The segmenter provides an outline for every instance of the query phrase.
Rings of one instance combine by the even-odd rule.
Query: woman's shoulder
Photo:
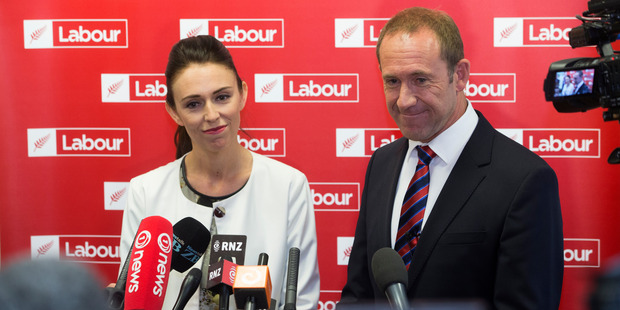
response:
[[[146,183],[156,181],[156,182],[168,178],[168,176],[174,173],[178,174],[179,169],[181,164],[182,158],[168,163],[153,169],[145,173],[139,175],[135,177],[130,181],[133,183]]]
[[[253,170],[257,173],[262,174],[266,172],[270,174],[276,174],[280,177],[289,176],[293,178],[306,178],[305,174],[298,169],[275,159],[268,157],[264,155],[252,152],[254,163],[253,162],[254,167]]]

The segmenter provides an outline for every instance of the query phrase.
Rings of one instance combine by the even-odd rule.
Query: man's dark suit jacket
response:
[[[563,236],[557,177],[545,161],[524,147],[495,130],[478,111],[479,121],[447,180],[422,231],[408,274],[408,298],[414,300],[478,299],[486,303],[492,309],[555,309],[559,307],[563,276]],[[341,304],[385,299],[385,295],[377,286],[372,275],[371,264],[373,254],[381,248],[391,246],[390,229],[393,205],[398,178],[408,147],[408,139],[402,138],[377,150],[369,160],[354,242],[349,262],[347,282],[342,292]]]
[[[586,94],[591,93],[591,91],[589,87],[584,83],[583,82],[575,92],[575,94]]]

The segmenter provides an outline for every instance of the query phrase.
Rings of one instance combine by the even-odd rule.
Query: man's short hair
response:
[[[399,12],[387,22],[381,31],[376,47],[376,56],[380,65],[380,48],[384,37],[399,33],[413,33],[425,29],[431,30],[436,36],[440,46],[440,56],[442,60],[446,61],[450,77],[454,72],[454,68],[459,61],[464,58],[464,52],[463,43],[457,26],[452,18],[446,13],[442,11],[429,9],[420,7],[412,7]]]

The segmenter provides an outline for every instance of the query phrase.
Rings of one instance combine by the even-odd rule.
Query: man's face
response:
[[[578,73],[574,75],[575,84],[578,84],[582,82],[583,78],[581,74]]]
[[[458,73],[452,73],[453,82],[451,82],[446,62],[440,58],[440,48],[435,35],[429,30],[423,29],[413,33],[398,33],[384,37],[379,51],[381,68],[387,107],[389,112],[405,137],[414,141],[428,142],[453,124],[464,112],[466,105],[464,99],[461,104],[457,104],[457,93],[466,86],[457,80]],[[469,65],[467,61],[467,77],[469,73]]]

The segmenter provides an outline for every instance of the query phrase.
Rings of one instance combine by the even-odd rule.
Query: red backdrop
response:
[[[618,220],[620,167],[605,162],[610,152],[620,145],[620,125],[616,122],[603,122],[600,108],[586,113],[560,114],[544,98],[542,87],[550,62],[571,57],[598,57],[593,47],[571,49],[565,31],[580,24],[574,17],[587,9],[586,1],[485,0],[381,1],[226,1],[109,1],[91,2],[62,0],[48,1],[23,0],[0,3],[1,79],[0,87],[5,107],[0,117],[2,151],[0,189],[0,256],[3,268],[16,256],[53,257],[88,263],[102,272],[105,281],[114,281],[118,267],[118,238],[127,182],[133,177],[174,159],[173,133],[176,126],[165,112],[163,100],[166,90],[163,74],[170,47],[182,37],[199,34],[215,34],[229,46],[241,75],[250,87],[249,99],[241,119],[246,132],[238,138],[244,146],[298,168],[308,176],[315,201],[321,278],[321,309],[333,309],[346,278],[346,265],[354,231],[366,164],[373,149],[400,136],[385,107],[374,47],[380,29],[387,19],[401,9],[415,4],[447,11],[460,27],[472,73],[468,94],[475,108],[483,112],[493,125],[545,158],[558,174],[563,212],[566,266],[561,309],[584,309],[592,278],[604,269],[606,262],[620,250]]]

